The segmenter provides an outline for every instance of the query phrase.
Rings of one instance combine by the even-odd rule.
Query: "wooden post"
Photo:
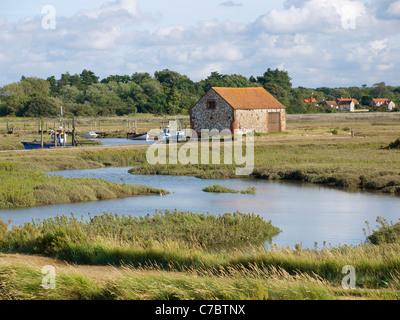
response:
[[[75,141],[75,120],[73,116],[72,123],[72,146],[76,146]]]
[[[43,138],[43,119],[40,124],[41,139],[41,147],[43,150],[44,145]]]

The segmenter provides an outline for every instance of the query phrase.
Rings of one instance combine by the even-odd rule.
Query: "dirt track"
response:
[[[19,265],[31,267],[41,271],[44,266],[50,265],[55,267],[57,273],[77,273],[90,278],[99,283],[102,283],[119,275],[123,270],[122,268],[118,268],[111,266],[90,266],[72,265],[60,260],[37,255],[11,254],[0,254],[0,267],[5,266],[17,266]]]

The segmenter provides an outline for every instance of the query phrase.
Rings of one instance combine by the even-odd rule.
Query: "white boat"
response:
[[[130,137],[131,140],[146,140],[146,142],[149,138],[149,134],[147,133],[141,133],[139,134],[132,134]]]
[[[160,140],[169,140],[171,139],[181,141],[186,141],[186,136],[185,132],[181,127],[178,121],[170,121],[168,126],[162,130],[162,131],[158,138]]]
[[[85,135],[81,135],[78,137],[90,139],[94,139],[98,137],[99,136],[96,132],[91,131],[87,132]]]

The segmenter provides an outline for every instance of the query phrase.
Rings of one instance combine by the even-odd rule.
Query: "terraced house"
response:
[[[261,133],[282,132],[286,130],[286,108],[268,92],[263,88],[259,87],[251,88],[232,88],[212,87],[192,108],[190,114],[191,128],[199,134],[201,134],[201,130],[216,130],[220,131],[228,129],[232,132],[235,130],[240,133],[245,133],[251,131]]]

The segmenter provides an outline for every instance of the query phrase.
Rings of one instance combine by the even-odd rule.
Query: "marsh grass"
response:
[[[171,272],[210,272],[216,276],[227,276],[235,270],[241,270],[249,275],[254,275],[254,270],[277,268],[294,278],[299,274],[309,277],[316,277],[333,284],[340,285],[343,278],[342,268],[347,265],[352,265],[357,272],[357,287],[361,289],[386,289],[391,285],[396,287],[399,282],[394,280],[400,264],[400,243],[393,243],[377,245],[368,243],[357,246],[344,246],[312,250],[302,250],[300,246],[295,250],[273,246],[269,250],[259,244],[279,233],[279,229],[255,215],[243,214],[226,214],[216,217],[177,211],[137,218],[106,214],[94,217],[87,221],[73,217],[60,216],[42,221],[34,221],[8,231],[7,223],[2,223],[0,229],[0,250],[5,253],[35,253],[57,258],[80,264],[99,265],[128,265],[134,268],[155,268]]]
[[[202,189],[202,191],[206,192],[215,193],[232,193],[251,194],[255,194],[255,187],[248,187],[247,189],[239,191],[234,189],[228,188],[224,186],[216,185],[211,185],[213,186],[209,186]]]
[[[382,221],[380,228],[373,232],[376,241],[371,238],[363,245],[309,250],[281,248],[274,246],[269,250],[256,245],[232,250],[205,246],[205,239],[213,244],[221,232],[219,228],[213,229],[209,220],[205,227],[210,233],[204,232],[202,223],[192,217],[178,221],[154,220],[150,216],[139,229],[139,222],[133,227],[122,218],[105,216],[93,221],[92,230],[84,223],[75,219],[63,218],[59,221],[36,222],[9,230],[7,223],[0,223],[1,247],[2,252],[20,252],[39,253],[83,264],[113,264],[126,266],[126,273],[101,286],[84,277],[60,276],[60,290],[43,292],[36,289],[39,282],[32,270],[11,268],[0,270],[0,298],[52,299],[52,297],[74,299],[254,299],[399,299],[400,285],[400,245],[397,240],[398,225]],[[390,114],[379,116],[335,114],[328,117],[324,115],[304,115],[288,116],[288,135],[261,135],[256,137],[254,177],[272,180],[290,180],[351,188],[355,187],[398,194],[398,178],[400,174],[400,150],[386,148],[398,134],[400,123],[397,116]],[[144,161],[146,149],[134,146],[130,148],[106,148],[102,150],[61,150],[46,152],[0,154],[2,175],[18,179],[17,175],[12,175],[18,165],[27,166],[38,171],[104,167],[108,165],[128,165],[137,166],[130,173],[188,175],[206,178],[235,178],[235,165],[164,165],[150,166]],[[345,290],[340,286],[344,275],[340,272],[345,265],[355,266],[357,279],[356,290]],[[225,228],[223,235],[259,234],[251,227],[244,233],[235,233],[234,228]],[[13,191],[16,198],[27,193],[22,189]],[[333,128],[344,128],[334,135],[328,131]],[[354,130],[355,138],[351,140],[348,129]],[[140,237],[132,237],[132,233],[140,233]],[[37,179],[43,179],[39,172]]]
[[[232,299],[236,300],[249,299],[309,300],[360,299],[400,299],[400,275],[398,270],[400,263],[400,243],[382,243],[378,245],[367,243],[357,246],[344,246],[303,251],[299,245],[296,250],[274,246],[269,249],[256,245],[234,248],[238,241],[247,244],[277,233],[277,229],[256,216],[244,214],[212,216],[174,211],[138,218],[106,214],[86,220],[63,216],[41,221],[37,220],[9,230],[7,223],[0,223],[0,247],[2,252],[35,253],[66,260],[72,263],[98,265],[113,265],[122,267],[118,275],[102,284],[80,275],[62,274],[57,276],[57,290],[39,290],[39,281],[44,275],[27,268],[0,267],[0,298],[7,299],[151,299],[159,300],[182,299],[187,300]],[[342,268],[347,265],[353,265],[356,271],[356,289],[346,290],[341,287],[343,277]],[[226,246],[214,248],[218,239]],[[262,231],[266,232],[263,237],[257,239]],[[383,222],[382,231],[388,226]]]
[[[218,216],[192,213],[188,212],[167,211],[163,213],[157,213],[153,216],[136,217],[105,214],[101,216],[96,216],[87,221],[73,217],[60,216],[42,221],[34,221],[8,231],[6,225],[3,221],[1,229],[0,250],[4,252],[36,253],[64,259],[78,263],[95,264],[109,264],[132,263],[137,265],[141,264],[156,263],[166,266],[171,264],[183,268],[205,264],[218,259],[218,253],[215,257],[210,253],[217,248],[233,249],[237,246],[252,244],[261,244],[279,234],[280,230],[257,215],[237,212],[232,214],[227,213]]]
[[[86,178],[79,178],[75,179],[52,175],[53,176],[47,176],[39,171],[29,168],[24,167],[20,164],[12,162],[0,162],[0,208],[12,208],[29,207],[54,204],[69,203],[113,199],[130,196],[153,195],[166,194],[167,190],[158,189],[145,186],[136,186],[125,184],[119,184],[100,179]]]

